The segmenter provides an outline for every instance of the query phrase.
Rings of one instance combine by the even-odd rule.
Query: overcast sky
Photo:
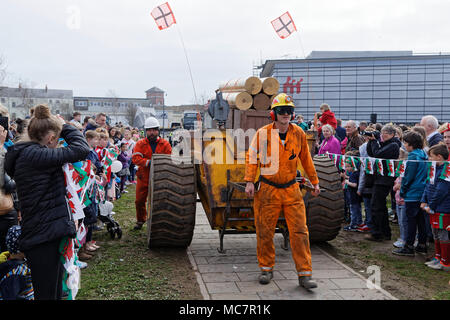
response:
[[[450,1],[440,0],[282,0],[278,1],[268,0],[169,0],[178,23],[163,31],[158,30],[150,12],[166,0],[0,0],[0,54],[6,61],[8,76],[4,84],[15,87],[21,79],[37,88],[71,89],[75,96],[105,96],[109,90],[114,90],[119,97],[144,98],[146,89],[156,86],[167,92],[166,105],[194,103],[194,96],[180,34],[186,46],[198,99],[211,96],[221,82],[252,75],[252,66],[268,59],[304,57],[314,50],[411,50],[415,53],[450,52]],[[290,12],[300,33],[283,40],[276,35],[270,22],[286,11]]]

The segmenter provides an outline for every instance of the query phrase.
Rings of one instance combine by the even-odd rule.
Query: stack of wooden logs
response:
[[[272,101],[278,93],[280,85],[277,79],[272,77],[264,78],[251,77],[247,78],[243,78],[229,81],[220,85],[219,90],[223,93],[223,97],[228,103],[231,108],[242,110],[254,109],[259,111],[271,109],[270,108]]]

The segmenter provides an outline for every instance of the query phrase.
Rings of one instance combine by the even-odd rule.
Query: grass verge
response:
[[[105,229],[94,232],[93,237],[101,247],[95,254],[93,258],[87,261],[88,267],[81,271],[81,287],[76,298],[78,300],[193,300],[202,299],[198,284],[185,250],[169,249],[148,250],[146,242],[147,238],[146,225],[139,231],[132,230],[135,223],[135,185],[130,185],[127,189],[129,193],[124,194],[120,199],[114,202],[114,219],[119,222],[123,232],[122,239],[112,239]]]

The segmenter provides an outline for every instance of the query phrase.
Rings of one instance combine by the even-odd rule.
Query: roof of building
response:
[[[309,63],[319,62],[342,61],[361,61],[387,59],[421,59],[425,58],[429,59],[450,58],[450,54],[415,54],[411,51],[313,51],[304,59],[297,58],[295,59],[268,59],[261,67],[261,72],[260,77],[267,77],[272,75],[275,64]]]
[[[120,101],[126,100],[128,101],[132,101],[149,102],[149,100],[144,98],[131,98],[113,97],[90,97],[80,96],[76,96],[72,98],[75,100],[104,100],[113,101],[111,100]]]
[[[312,51],[305,59],[319,59],[328,58],[326,59],[335,58],[362,58],[375,57],[379,57],[408,56],[412,56],[414,52],[410,51]]]
[[[20,88],[0,87],[0,96],[15,98],[23,98],[25,94],[27,98],[55,99],[73,99],[73,90],[49,89],[44,89],[24,88]]]
[[[152,88],[146,91],[146,93],[150,92],[154,93],[156,92],[160,93],[164,93],[164,91],[156,87],[152,87]]]

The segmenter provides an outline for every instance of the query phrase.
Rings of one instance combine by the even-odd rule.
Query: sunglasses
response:
[[[277,114],[282,115],[292,115],[294,112],[294,108],[289,106],[281,106],[276,108],[278,109],[276,110]]]

